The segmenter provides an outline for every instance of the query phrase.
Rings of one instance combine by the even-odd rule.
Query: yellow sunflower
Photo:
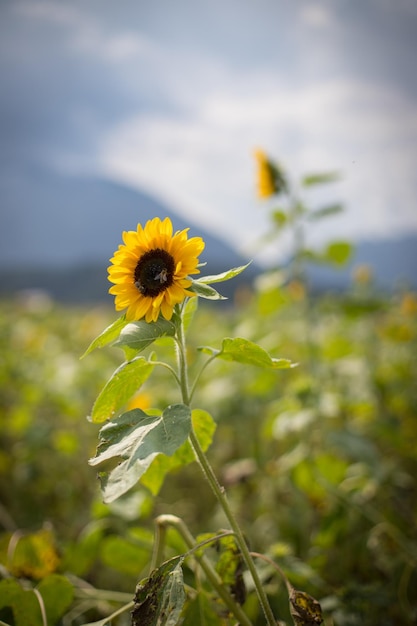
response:
[[[136,231],[125,231],[122,236],[123,242],[110,260],[112,264],[108,269],[108,280],[114,284],[108,291],[115,296],[115,308],[119,311],[126,309],[126,319],[131,320],[139,320],[145,318],[146,322],[156,321],[160,313],[167,320],[171,319],[175,305],[183,301],[187,297],[195,296],[194,292],[188,290],[192,282],[187,276],[198,273],[198,256],[206,245],[201,237],[188,238],[188,228],[173,234],[173,228],[170,218],[165,218],[162,222],[159,217],[146,222],[145,228],[138,224]]]
[[[261,150],[255,150],[254,155],[257,162],[257,185],[258,197],[262,199],[268,198],[284,190],[286,186],[284,175],[276,165],[270,161],[266,154]]]

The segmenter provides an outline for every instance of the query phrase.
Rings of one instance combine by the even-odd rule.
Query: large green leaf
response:
[[[343,241],[336,241],[328,244],[325,250],[324,255],[324,260],[337,265],[343,265],[348,262],[351,256],[353,250],[352,246],[349,242]]]
[[[146,381],[153,369],[154,365],[143,357],[137,357],[129,361],[122,364],[113,374],[99,395],[94,403],[90,419],[94,423],[99,423],[112,418],[117,411],[122,408],[131,397],[141,386]]]
[[[151,551],[146,547],[137,544],[123,537],[115,535],[111,535],[103,541],[100,554],[101,560],[104,565],[112,568],[120,572],[137,578],[139,572],[143,570],[148,565]]]
[[[86,356],[96,348],[101,348],[111,343],[117,339],[121,331],[128,323],[124,315],[123,315],[110,325],[97,337],[92,341],[87,349],[81,357],[82,359]]]
[[[118,465],[112,469],[101,472],[100,477],[105,502],[111,502],[129,490],[141,477],[158,454],[164,454],[170,456],[179,448],[188,437],[191,426],[191,412],[189,407],[180,404],[170,406],[159,416],[150,416],[139,409],[134,409],[109,422],[101,429],[99,443],[95,457],[88,462],[95,466],[107,461],[119,461]]]
[[[68,609],[72,602],[74,593],[72,585],[66,577],[58,574],[51,574],[40,582],[37,588],[42,597],[47,618],[47,623],[52,625],[57,623],[59,619]]]
[[[236,267],[216,275],[203,276],[193,280],[193,283],[206,284],[210,284],[219,282],[223,282],[231,279],[235,277],[244,271],[251,263],[250,262],[243,266]]]
[[[12,610],[14,620],[13,622],[15,626],[44,626],[40,606],[39,599],[33,590],[24,590],[16,580],[11,578],[7,578],[0,581],[0,609],[8,607]]]
[[[185,602],[185,595],[182,570],[183,557],[175,557],[152,572],[148,579],[147,579],[137,587],[134,602],[134,607],[132,613],[132,626],[176,626],[179,622],[179,618]]]
[[[195,460],[195,456],[188,440],[182,444],[172,456],[158,455],[153,461],[149,468],[141,479],[141,484],[148,488],[153,495],[157,495],[163,483],[165,477],[167,473],[175,468],[189,464]],[[197,438],[204,452],[211,445],[216,428],[216,424],[210,414],[205,411],[195,408],[192,412],[192,425]]]
[[[165,320],[162,316],[155,322],[149,323],[143,320],[128,323],[122,330],[117,340],[114,345],[128,350],[137,354],[142,351],[160,337],[165,336],[174,336],[176,331],[175,324],[171,321]]]
[[[264,368],[281,369],[286,369],[296,366],[290,360],[281,358],[273,358],[261,347],[255,343],[243,338],[225,338],[222,343],[222,347],[220,351],[210,347],[201,347],[199,350],[215,357],[230,361],[232,361]]]

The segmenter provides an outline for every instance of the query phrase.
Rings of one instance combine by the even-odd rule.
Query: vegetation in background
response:
[[[311,297],[301,274],[282,271],[260,275],[252,293],[239,293],[234,307],[219,313],[211,303],[198,309],[188,335],[191,372],[199,371],[198,346],[221,346],[223,337],[244,337],[273,354],[283,355],[299,367],[277,372],[217,359],[202,373],[195,394],[195,406],[208,408],[217,428],[207,435],[214,443],[206,453],[227,494],[252,552],[260,555],[255,561],[274,613],[290,625],[288,594],[291,588],[302,589],[321,603],[325,624],[338,626],[415,624],[416,620],[417,506],[417,293],[406,292],[385,295],[375,292],[369,268],[357,268],[348,294]],[[45,298],[32,296],[2,303],[0,323],[1,383],[0,521],[3,531],[0,537],[0,624],[74,626],[94,622],[109,624],[108,616],[133,599],[137,582],[136,606],[153,596],[159,603],[182,571],[187,595],[183,609],[170,624],[234,624],[197,564],[204,556],[255,625],[265,622],[231,536],[217,533],[228,525],[217,502],[193,465],[174,464],[156,489],[157,474],[144,486],[136,487],[110,503],[103,504],[94,470],[86,463],[95,453],[98,427],[83,419],[124,355],[120,350],[97,350],[87,359],[78,359],[101,329],[114,321],[113,310],[60,308]],[[126,401],[127,408],[147,411],[181,401],[181,396],[173,398],[169,370],[161,369]],[[308,210],[292,213],[297,202],[287,182],[268,197],[283,201],[282,218],[274,217],[277,237],[294,220],[306,229]],[[154,555],[155,519],[164,540],[164,566],[157,581],[148,575]],[[156,349],[160,360],[170,354],[170,338],[160,337],[142,353],[148,357]],[[200,551],[190,550],[190,540],[179,519],[202,546]],[[308,257],[303,243],[294,247],[296,263]],[[129,615],[120,613],[110,623],[122,626],[130,623]],[[285,577],[277,574],[274,563],[278,564]],[[274,164],[284,181],[289,178]],[[212,423],[201,415],[204,425]]]

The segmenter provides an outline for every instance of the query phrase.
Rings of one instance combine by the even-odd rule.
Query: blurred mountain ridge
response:
[[[3,226],[0,232],[0,295],[4,297],[22,290],[33,289],[45,290],[58,300],[79,302],[109,299],[106,268],[113,253],[121,242],[121,231],[135,229],[138,222],[144,223],[155,216],[171,218],[175,231],[190,227],[189,236],[202,236],[207,244],[200,260],[208,263],[202,273],[213,274],[247,263],[249,259],[237,252],[238,242],[233,242],[233,233],[228,233],[230,244],[195,224],[188,223],[163,202],[147,193],[100,177],[70,176],[52,172],[45,167],[31,167],[7,173],[6,168],[0,176],[0,202]],[[361,264],[369,265],[373,270],[376,286],[389,291],[399,286],[417,287],[417,234],[410,233],[398,238],[357,242],[352,262],[340,270],[319,266],[309,266],[308,277],[314,291],[333,290],[344,290],[349,287],[354,266]],[[262,269],[253,264],[241,276],[222,286],[221,292],[229,295],[241,284],[250,282]]]
[[[215,274],[247,263],[250,259],[244,257],[224,241],[195,224],[188,223],[164,203],[146,193],[103,178],[62,175],[40,167],[30,168],[0,177],[0,202],[3,226],[0,232],[0,295],[6,296],[22,290],[33,289],[45,290],[60,301],[105,300],[109,286],[106,269],[109,264],[109,259],[122,241],[122,230],[135,230],[137,225],[155,217],[170,218],[176,231],[189,228],[189,236],[202,236],[206,245],[199,259],[207,264],[203,271],[206,274]],[[234,285],[249,281],[257,271],[253,265],[243,276],[234,280]]]

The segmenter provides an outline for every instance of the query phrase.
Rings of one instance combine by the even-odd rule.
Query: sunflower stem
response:
[[[226,517],[234,533],[244,561],[251,574],[258,598],[266,619],[268,626],[276,626],[277,622],[274,616],[266,594],[264,590],[252,557],[241,529],[230,506],[224,487],[220,485],[214,472],[202,448],[194,431],[193,427],[191,427],[189,441],[199,465]],[[185,335],[182,317],[177,327],[178,358],[179,362],[179,376],[181,384],[182,399],[184,404],[190,406],[190,391],[189,391]]]

